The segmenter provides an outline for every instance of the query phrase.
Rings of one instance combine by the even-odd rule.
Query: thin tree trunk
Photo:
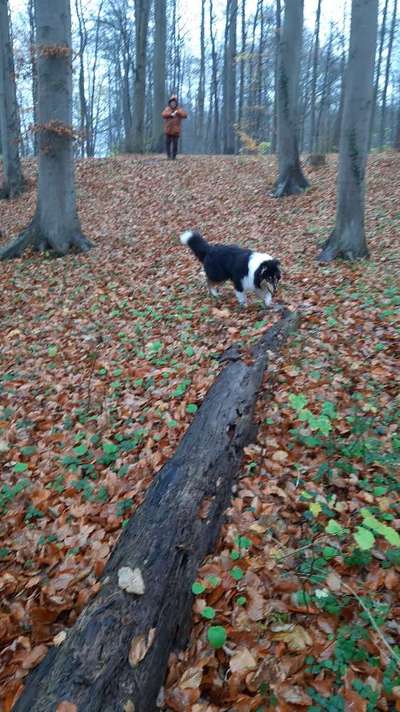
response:
[[[12,198],[18,195],[23,191],[24,183],[19,152],[19,148],[21,137],[19,116],[17,102],[14,64],[12,43],[9,19],[8,0],[0,0],[0,131],[2,147],[4,183],[0,190],[0,198]]]
[[[37,121],[37,96],[38,92],[37,87],[37,72],[35,48],[36,40],[34,0],[29,0],[28,5],[29,27],[30,56],[32,80],[33,124],[36,125]],[[33,147],[34,155],[37,156],[38,150],[37,134],[33,131]]]
[[[197,140],[199,143],[200,151],[204,153],[204,121],[205,99],[205,0],[201,0],[201,14],[200,37],[200,59],[199,80],[197,96]]]
[[[241,47],[240,68],[239,91],[238,118],[239,129],[243,131],[243,116],[244,94],[245,63],[245,57],[247,36],[246,29],[246,0],[242,0],[241,25]]]
[[[368,139],[371,111],[371,103],[373,91],[373,74],[377,32],[378,0],[352,0],[352,12],[349,56],[346,80],[346,90],[342,124],[337,191],[337,204],[335,229],[327,241],[319,257],[321,262],[328,262],[338,257],[353,260],[368,256],[364,225],[365,177],[368,149]]]
[[[273,118],[273,128],[271,149],[272,153],[276,153],[277,147],[278,116],[278,97],[279,75],[279,52],[281,29],[281,0],[276,0],[276,24],[275,47],[274,77],[274,95]]]
[[[369,149],[372,144],[375,120],[379,85],[380,81],[383,52],[386,29],[386,24],[389,0],[385,0],[382,22],[380,30],[380,34],[378,54],[373,94],[369,136]]]
[[[302,171],[299,154],[297,133],[298,111],[298,83],[302,36],[303,20],[303,0],[298,0],[285,4],[284,24],[282,30],[279,50],[278,117],[278,156],[279,174],[274,191],[274,197],[281,197],[302,192],[309,184]]]
[[[92,245],[82,234],[76,208],[73,151],[72,108],[72,70],[71,21],[69,0],[36,0],[35,5],[37,24],[38,57],[37,61],[38,71],[39,170],[37,207],[33,220],[23,233],[12,243],[0,252],[0,259],[8,259],[20,256],[25,248],[29,246],[40,251],[51,250],[58,256],[64,255],[72,248],[86,252]]]
[[[320,136],[321,132],[322,118],[324,110],[329,106],[327,101],[330,85],[329,76],[329,72],[331,64],[332,47],[333,39],[333,28],[331,27],[328,42],[324,77],[317,120],[315,124],[315,133],[313,145],[314,149],[317,153],[321,152],[321,141]]]
[[[318,71],[319,49],[320,15],[321,17],[321,0],[318,0],[316,15],[315,26],[313,61],[311,95],[310,129],[310,149],[311,153],[314,153],[316,149],[316,138],[315,134],[316,122],[316,91]]]
[[[225,45],[224,50],[224,85],[223,108],[223,148],[224,154],[233,154],[235,151],[235,126],[236,104],[236,33],[238,4],[237,0],[227,0],[226,13]]]
[[[345,91],[345,80],[346,60],[345,37],[344,31],[343,30],[342,39],[342,53],[340,67],[340,97],[339,108],[334,123],[332,142],[332,147],[335,152],[339,150],[341,127],[343,114]]]
[[[135,0],[135,35],[136,39],[135,56],[134,91],[133,123],[132,128],[132,139],[128,146],[129,152],[138,153],[143,153],[144,149],[144,131],[145,109],[146,66],[148,27],[150,4],[150,0]]]
[[[214,110],[214,128],[213,137],[214,153],[219,153],[219,126],[220,122],[219,111],[218,71],[218,57],[216,47],[216,38],[214,28],[214,21],[215,21],[213,9],[213,0],[210,0],[210,4],[209,8],[210,12],[210,36],[211,44],[212,66],[212,90]]]
[[[396,24],[397,6],[397,0],[394,0],[392,19],[389,38],[389,42],[386,61],[386,65],[384,86],[382,94],[380,127],[379,134],[379,147],[382,151],[385,141],[385,132],[386,112],[387,94],[389,82],[390,70],[393,45]]]
[[[81,157],[84,159],[88,125],[88,109],[86,96],[84,62],[85,54],[88,38],[87,30],[83,15],[82,0],[75,0],[75,9],[78,20],[79,44],[79,77],[78,81],[79,91],[80,113],[80,135]]]
[[[166,51],[167,31],[166,0],[155,0],[154,11],[154,44],[153,67],[153,107],[152,130],[152,147],[154,152],[159,153],[163,152],[163,121],[161,113],[165,103],[166,85]]]

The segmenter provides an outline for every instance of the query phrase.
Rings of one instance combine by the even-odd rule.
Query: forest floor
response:
[[[0,377],[0,643],[0,710],[10,710],[29,670],[41,661],[50,645],[62,643],[67,629],[99,587],[99,579],[112,547],[160,466],[170,457],[220,368],[215,357],[236,340],[247,346],[280,316],[254,301],[240,312],[232,288],[227,285],[218,304],[208,298],[198,264],[177,239],[181,230],[198,226],[211,241],[233,242],[274,253],[282,262],[284,274],[277,300],[302,314],[299,331],[269,366],[257,407],[258,441],[246,449],[242,472],[217,548],[203,565],[194,588],[194,628],[188,649],[172,659],[161,702],[175,712],[323,710],[400,710],[400,554],[399,467],[400,203],[396,187],[400,174],[400,155],[386,154],[370,158],[366,222],[371,261],[319,267],[314,258],[334,223],[336,158],[329,156],[328,167],[309,173],[312,186],[303,196],[277,201],[269,196],[275,174],[274,160],[249,157],[181,157],[175,164],[156,157],[80,161],[77,167],[79,209],[85,233],[97,246],[86,256],[71,256],[61,260],[29,255],[1,266]],[[28,191],[16,201],[0,204],[0,243],[17,234],[34,212],[36,169],[28,163]],[[218,648],[218,633],[227,643]]]

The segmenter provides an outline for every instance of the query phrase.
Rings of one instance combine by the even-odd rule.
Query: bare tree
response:
[[[389,81],[391,62],[396,23],[397,9],[397,0],[394,0],[392,17],[386,63],[384,86],[383,88],[381,106],[381,112],[379,136],[379,146],[382,151],[385,141],[385,125],[386,117],[387,95]]]
[[[92,245],[82,234],[76,207],[73,152],[72,105],[71,26],[70,6],[69,0],[35,0],[35,5],[37,28],[38,110],[39,162],[38,197],[36,211],[32,222],[16,240],[0,252],[0,259],[8,259],[20,256],[25,248],[30,246],[37,251],[51,250],[58,256],[64,255],[73,248],[80,251],[87,251]]]
[[[379,38],[378,58],[376,65],[375,77],[370,124],[369,143],[369,147],[371,146],[374,129],[378,94],[379,85],[381,76],[381,70],[386,28],[386,24],[389,0],[385,0],[382,21],[380,29]]]
[[[200,58],[199,79],[197,95],[197,122],[196,120],[197,135],[202,151],[204,151],[204,117],[205,109],[205,76],[206,72],[205,61],[205,0],[201,0],[201,14],[200,37]]]
[[[316,12],[315,29],[313,56],[312,81],[311,90],[311,115],[310,119],[311,123],[310,128],[310,149],[312,154],[316,149],[316,137],[315,133],[316,125],[316,94],[318,70],[319,50],[320,17],[321,15],[321,0],[318,0],[317,8]]]
[[[336,224],[334,230],[324,246],[318,260],[328,262],[338,257],[353,260],[368,256],[364,224],[365,177],[368,149],[368,139],[373,89],[374,62],[377,32],[378,0],[352,0],[350,44],[346,81],[346,89],[341,134],[337,196]]]
[[[213,113],[213,150],[216,154],[219,149],[219,130],[220,120],[219,97],[218,64],[218,55],[216,45],[215,19],[213,5],[213,0],[210,0],[209,10],[210,14],[210,35],[211,47],[212,69],[212,77],[210,85],[211,94],[210,103]]]
[[[165,101],[166,85],[166,52],[167,30],[166,5],[166,0],[155,0],[154,7],[154,37],[153,72],[154,80],[153,91],[152,146],[154,152],[162,152],[163,148],[163,122],[161,114]]]
[[[224,47],[223,100],[223,150],[225,154],[232,154],[235,150],[235,128],[236,106],[236,45],[238,4],[237,0],[227,0],[226,11],[225,43]]]
[[[281,28],[281,0],[276,0],[276,18],[275,41],[274,79],[274,96],[272,140],[271,149],[272,153],[276,153],[277,145],[278,114],[278,100],[279,68],[279,52]]]
[[[247,41],[246,22],[246,0],[242,0],[241,17],[241,42],[240,65],[239,94],[238,119],[239,128],[242,129],[243,114],[244,96],[245,67],[246,39]]]
[[[0,191],[0,198],[13,198],[22,192],[24,184],[19,154],[20,134],[20,126],[17,102],[13,53],[9,19],[8,0],[0,0],[0,129],[4,174],[4,183]]]
[[[135,53],[134,90],[134,99],[132,129],[132,134],[127,146],[128,152],[141,153],[144,151],[145,106],[146,74],[146,65],[150,0],[135,0],[135,40],[136,38]]]
[[[37,78],[36,55],[35,50],[36,38],[35,21],[34,0],[29,0],[28,5],[29,29],[30,55],[32,79],[32,89],[33,111],[33,124],[35,125],[37,122]],[[33,138],[34,155],[37,156],[37,135],[34,131]]]
[[[296,2],[287,2],[285,6],[285,12],[279,47],[278,87],[278,154],[279,174],[274,191],[275,198],[302,192],[309,184],[302,171],[299,155],[297,132],[297,122],[298,84],[302,37],[304,0],[296,0]]]

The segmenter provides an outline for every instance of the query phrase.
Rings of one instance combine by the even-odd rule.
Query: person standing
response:
[[[162,113],[164,124],[166,140],[166,150],[168,159],[175,160],[177,154],[179,137],[181,132],[181,124],[182,120],[187,118],[187,114],[183,109],[178,106],[178,100],[176,95],[172,95],[169,100],[167,106]]]

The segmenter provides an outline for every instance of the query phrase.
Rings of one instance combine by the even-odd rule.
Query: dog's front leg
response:
[[[219,293],[216,287],[210,282],[208,278],[206,278],[208,291],[211,296],[217,299],[220,297]]]
[[[246,297],[244,292],[243,291],[241,292],[237,290],[235,290],[235,293],[238,300],[239,304],[241,307],[245,307],[247,302],[246,301]]]

